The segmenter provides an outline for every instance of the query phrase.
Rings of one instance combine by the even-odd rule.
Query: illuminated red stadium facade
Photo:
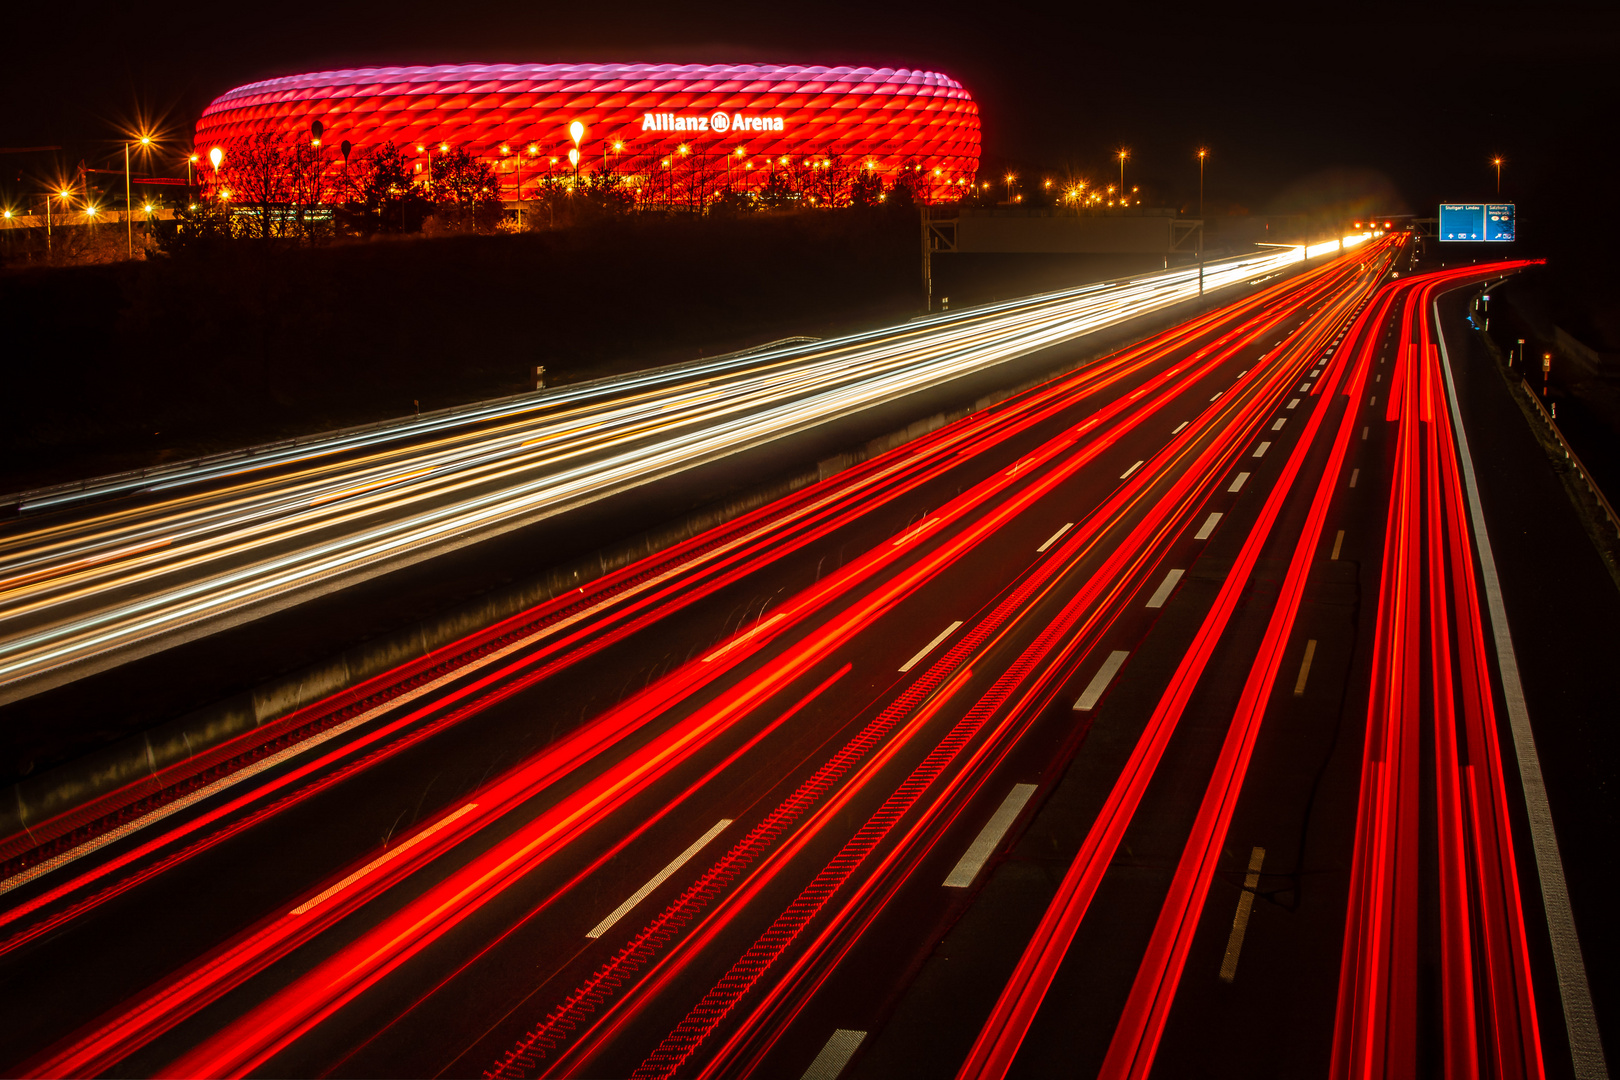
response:
[[[506,199],[531,196],[535,186],[567,168],[571,124],[585,125],[578,148],[582,172],[604,169],[629,178],[703,160],[728,189],[759,189],[777,168],[874,169],[891,187],[904,171],[927,201],[953,200],[971,184],[978,165],[980,137],[977,107],[959,83],[939,73],[879,68],[742,65],[552,64],[548,65],[467,65],[343,70],[277,78],[237,88],[212,101],[197,124],[196,146],[205,157],[212,147],[230,148],[263,132],[307,139],[313,122],[321,122],[327,148],[349,140],[356,152],[391,141],[425,160],[443,147],[457,147],[494,163]]]

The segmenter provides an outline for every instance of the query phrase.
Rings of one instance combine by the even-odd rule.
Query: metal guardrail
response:
[[[1620,536],[1620,515],[1591,478],[1591,474],[1562,433],[1553,417],[1537,396],[1527,380],[1521,378],[1521,386],[1529,400],[1533,403],[1550,431],[1564,450],[1578,477],[1582,479],[1608,518],[1612,526]]]

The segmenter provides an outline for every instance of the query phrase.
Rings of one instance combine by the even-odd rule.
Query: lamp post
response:
[[[1208,152],[1207,148],[1202,148],[1198,151],[1199,173],[1199,215],[1201,219],[1204,215],[1204,168]]]
[[[1496,171],[1496,192],[1499,197],[1501,193],[1501,170],[1503,163],[1503,158],[1499,155],[1492,158],[1492,163]]]
[[[1119,187],[1122,207],[1125,195],[1124,174],[1125,162],[1129,155],[1129,150],[1121,148],[1117,153],[1119,162],[1120,176],[1120,183]]]
[[[578,168],[580,157],[579,149],[586,131],[586,127],[581,121],[575,120],[568,125],[568,132],[573,142],[573,146],[568,153],[569,160],[574,172],[573,180],[574,188],[578,183]]]
[[[126,201],[125,212],[127,245],[126,254],[129,259],[133,259],[133,211],[131,169],[131,147],[137,141],[144,148],[150,147],[152,140],[149,135],[142,135],[136,140],[126,141],[124,145],[124,156],[126,188]]]
[[[218,198],[219,186],[219,171],[224,155],[223,149],[217,146],[210,150],[208,157],[213,171],[213,181],[212,186],[216,199]]]
[[[52,225],[52,213],[51,200],[59,194],[48,191],[45,198],[45,203],[47,222],[47,254],[49,259],[53,254]],[[65,204],[70,197],[70,192],[64,187],[59,193]]]

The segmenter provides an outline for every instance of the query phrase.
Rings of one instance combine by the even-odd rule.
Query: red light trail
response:
[[[1042,766],[1055,776],[1088,750],[1092,715],[1114,716],[1116,685],[1151,691],[1055,885],[988,1003],[958,1076],[1005,1077],[1024,1053],[1062,970],[1092,970],[1080,931],[1111,912],[1107,881],[1130,832],[1157,809],[1167,766],[1233,641],[1243,656],[1162,888],[1120,990],[1100,1075],[1148,1077],[1164,1047],[1226,851],[1289,650],[1357,449],[1378,417],[1393,431],[1369,665],[1370,678],[1332,1046],[1334,1076],[1365,1077],[1417,1069],[1422,889],[1438,904],[1438,1040],[1448,1075],[1543,1076],[1543,1051],[1470,528],[1429,308],[1443,291],[1519,269],[1513,262],[1386,281],[1403,243],[1395,237],[1289,278],[974,415],[300,713],[258,738],[290,756],[259,772],[247,739],[44,827],[38,849],[7,852],[23,872],[44,876],[1,915],[0,958],[79,927],[102,904],[158,885],[183,863],[252,839],[291,810],[588,664],[920,496],[927,501],[825,574],[780,597],[641,688],[362,855],[326,869],[283,903],[24,1065],[26,1075],[96,1075],[115,1069],[212,1076],[338,1068],[315,1043],[353,1070],[479,984],[546,927],[598,926],[565,953],[528,958],[537,981],[454,1049],[455,1069],[505,1078],[633,1073],[642,1078],[776,1073],[852,966],[1014,778],[1033,743],[1062,747]],[[1170,602],[1192,612],[1179,652],[1153,667],[1154,622],[1190,562],[1222,543],[1207,589]],[[631,860],[666,868],[603,920],[598,881]],[[875,671],[864,656],[904,629],[900,658]],[[1401,334],[1393,365],[1383,368],[1381,338],[1392,324]],[[1274,593],[1256,586],[1269,559],[1281,569]],[[198,779],[224,787],[194,807]]]

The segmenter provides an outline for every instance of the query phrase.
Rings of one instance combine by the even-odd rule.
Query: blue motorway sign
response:
[[[1437,237],[1440,241],[1462,242],[1509,242],[1515,240],[1515,206],[1511,204],[1440,204]]]

